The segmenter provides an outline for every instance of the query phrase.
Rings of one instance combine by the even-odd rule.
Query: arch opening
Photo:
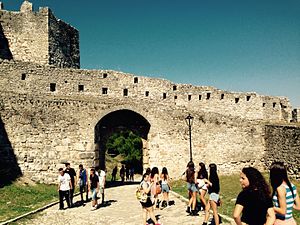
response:
[[[151,126],[149,122],[141,115],[131,110],[123,109],[121,110],[117,110],[110,113],[101,118],[95,127],[95,138],[94,140],[98,157],[96,157],[96,165],[98,165],[102,168],[107,167],[106,162],[106,156],[108,155],[114,158],[117,154],[117,152],[111,151],[107,152],[107,143],[109,139],[113,136],[118,136],[118,134],[131,133],[140,138],[141,145],[141,160],[134,163],[138,165],[132,165],[135,169],[135,171],[141,173],[143,169],[143,164],[145,164],[145,153],[144,151],[146,148],[148,138],[148,134]]]

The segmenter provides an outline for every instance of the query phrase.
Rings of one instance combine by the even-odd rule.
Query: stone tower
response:
[[[13,59],[19,61],[32,62],[44,65],[53,65],[57,67],[68,68],[80,68],[79,37],[79,33],[77,29],[66,23],[56,18],[48,7],[40,7],[38,12],[33,12],[33,5],[28,1],[24,1],[19,11],[15,12],[4,10],[3,4],[1,2],[0,13],[0,58],[5,59]]]

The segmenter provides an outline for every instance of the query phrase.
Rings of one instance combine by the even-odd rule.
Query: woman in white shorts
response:
[[[197,176],[197,180],[196,180],[199,191],[199,196],[201,203],[203,211],[204,210],[207,204],[206,199],[205,201],[205,196],[208,189],[207,186],[212,184],[209,182],[208,178],[208,174],[204,163],[202,162],[200,162],[199,165],[199,170]]]

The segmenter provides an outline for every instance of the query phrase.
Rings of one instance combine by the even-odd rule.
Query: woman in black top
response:
[[[209,180],[211,184],[208,187],[209,198],[209,202],[206,206],[205,211],[205,216],[204,220],[203,225],[207,225],[207,224],[209,217],[209,211],[211,207],[213,211],[213,215],[215,222],[216,225],[219,225],[219,218],[217,210],[217,207],[220,200],[219,194],[220,190],[219,178],[217,172],[217,168],[216,164],[213,163],[209,165],[209,171],[210,169],[209,176]]]
[[[256,169],[252,167],[243,168],[243,169],[240,175],[240,183],[243,190],[239,194],[236,201],[236,204],[233,215],[235,221],[237,225],[247,224],[250,225],[270,225],[274,224],[275,220],[275,215],[272,202],[271,196],[270,189],[264,178],[260,172]]]

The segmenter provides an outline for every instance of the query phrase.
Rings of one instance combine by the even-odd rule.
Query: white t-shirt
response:
[[[105,171],[101,170],[100,169],[99,181],[99,185],[102,186],[103,186],[104,182],[105,182],[105,178],[106,174]]]
[[[60,189],[61,191],[65,191],[70,190],[70,181],[71,179],[68,173],[64,173],[64,175],[63,176],[59,175],[58,178],[58,180],[60,184]]]

